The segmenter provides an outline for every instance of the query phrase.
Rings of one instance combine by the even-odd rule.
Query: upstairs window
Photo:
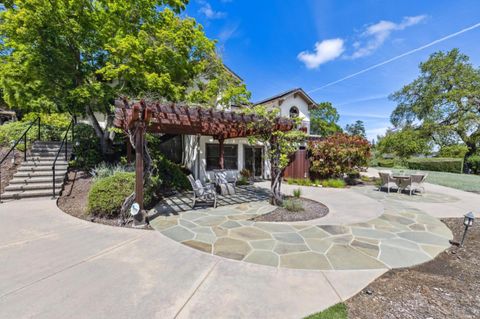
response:
[[[297,107],[295,106],[294,106],[290,108],[289,114],[290,118],[297,118],[299,115],[299,111]]]

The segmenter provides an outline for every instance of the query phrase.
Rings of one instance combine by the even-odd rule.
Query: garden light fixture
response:
[[[463,236],[461,241],[460,246],[463,246],[464,240],[465,240],[468,229],[468,228],[472,226],[475,218],[473,213],[471,212],[470,212],[465,215],[464,216],[464,224],[465,228]]]
[[[130,210],[130,214],[133,216],[136,216],[140,211],[140,207],[138,203],[133,203]]]

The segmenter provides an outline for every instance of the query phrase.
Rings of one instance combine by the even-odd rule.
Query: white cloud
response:
[[[396,23],[389,21],[383,20],[375,24],[368,26],[362,33],[359,40],[355,41],[353,45],[354,50],[353,54],[349,57],[354,59],[366,56],[372,54],[377,49],[386,41],[393,31],[398,31],[417,24],[423,21],[427,17],[424,15],[418,15],[420,16],[404,17],[400,23]]]
[[[209,3],[205,1],[201,0],[197,1],[202,5],[198,11],[198,12],[202,14],[208,19],[221,19],[226,17],[226,13],[224,12],[219,11],[215,11]]]
[[[306,51],[300,52],[297,56],[299,60],[305,64],[307,68],[312,69],[318,68],[322,64],[335,59],[339,57],[345,50],[344,44],[344,40],[339,38],[334,39],[329,39],[319,42],[315,43],[315,49],[313,53]]]

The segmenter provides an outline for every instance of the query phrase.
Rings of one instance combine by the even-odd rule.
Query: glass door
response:
[[[259,147],[245,146],[244,151],[244,167],[250,171],[254,177],[262,177],[263,175],[263,148]]]

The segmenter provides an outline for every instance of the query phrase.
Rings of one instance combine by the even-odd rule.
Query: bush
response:
[[[467,160],[468,165],[474,174],[480,174],[480,155],[472,155],[474,156],[470,156]]]
[[[26,122],[30,123],[40,116],[41,122],[41,139],[45,141],[61,141],[65,134],[65,132],[71,121],[72,117],[67,113],[54,113],[50,114],[40,113],[28,113],[22,118],[22,122]],[[33,132],[37,132],[36,128]]]
[[[342,179],[329,179],[321,181],[321,185],[324,187],[337,188],[345,188],[346,184],[346,182]]]
[[[392,159],[379,159],[377,163],[379,167],[385,167],[390,168],[394,167],[395,163],[396,162]]]
[[[152,160],[153,169],[151,179],[152,177],[152,184],[151,186],[154,192],[158,196],[165,191],[176,190],[186,190],[191,188],[190,183],[187,178],[187,172],[181,166],[170,161],[163,156],[158,154]]]
[[[456,173],[462,173],[463,167],[463,159],[459,158],[412,158],[407,161],[408,168],[415,170],[421,170],[436,171]]]
[[[345,174],[351,173],[360,170],[368,165],[368,161],[371,155],[371,145],[365,138],[358,136],[353,136],[342,133],[339,133],[321,140],[310,141],[308,146],[310,154],[311,172],[321,178],[341,177]]]
[[[92,126],[84,123],[80,123],[75,126],[75,146],[74,150],[75,156],[75,160],[71,162],[71,166],[84,169],[90,169],[94,167],[100,163],[103,159],[103,157],[100,148],[100,142]]]
[[[287,178],[286,181],[288,185],[292,185],[309,186],[314,186],[314,183],[309,179],[303,179]]]
[[[251,178],[252,176],[252,175],[251,171],[245,168],[240,171],[240,173],[241,177],[245,178],[247,180]]]
[[[293,191],[293,196],[296,198],[300,198],[301,194],[301,189],[299,188],[294,190]]]
[[[439,157],[446,158],[464,158],[466,153],[468,152],[468,147],[465,145],[460,144],[458,145],[452,145],[444,146],[440,149],[439,156]]]
[[[134,168],[130,166],[126,165],[114,165],[103,162],[102,162],[93,169],[91,171],[91,176],[92,174],[94,180],[104,179],[105,178],[114,175],[119,172],[134,172]]]
[[[88,197],[87,211],[91,214],[95,216],[107,218],[114,218],[119,216],[121,207],[125,199],[134,191],[135,183],[135,173],[127,172],[119,172],[111,176],[95,181],[90,190]]]
[[[297,199],[285,199],[283,202],[283,207],[287,210],[293,212],[298,212],[304,210],[303,205],[301,201]]]

